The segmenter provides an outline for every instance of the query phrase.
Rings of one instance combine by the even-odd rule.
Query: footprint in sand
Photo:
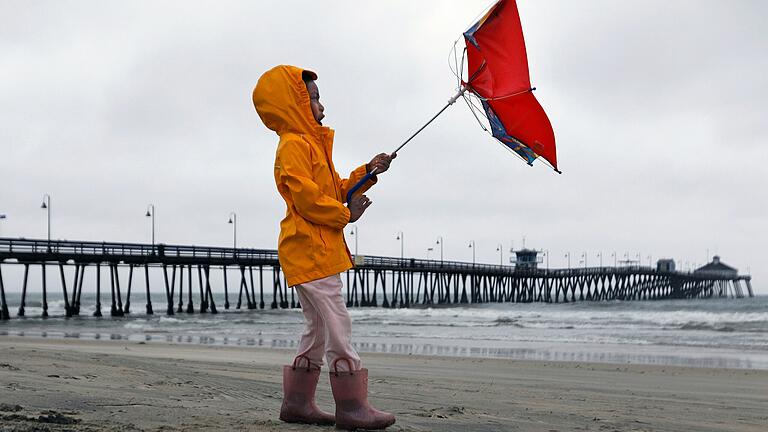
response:
[[[427,410],[413,414],[421,417],[440,418],[448,418],[460,416],[464,416],[470,414],[466,408],[461,406],[453,406],[451,407],[440,407]]]

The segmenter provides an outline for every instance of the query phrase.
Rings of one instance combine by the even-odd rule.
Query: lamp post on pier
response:
[[[474,268],[476,261],[476,254],[475,250],[476,250],[475,242],[474,240],[470,240],[468,247],[472,249],[473,265]]]
[[[583,252],[582,255],[582,256],[584,263],[584,268],[586,269],[588,266],[587,262],[588,260],[588,256],[587,252]]]
[[[442,265],[443,259],[443,249],[444,241],[442,236],[438,236],[438,238],[436,242],[436,244],[440,245],[440,259]]]
[[[4,214],[0,214],[0,221],[4,220],[8,217]],[[2,237],[2,232],[0,229],[0,237]]]
[[[500,266],[503,266],[503,247],[501,243],[499,243],[497,247],[496,251],[499,252]]]
[[[151,243],[154,249],[155,241],[155,208],[154,204],[150,204],[147,206],[147,210],[145,216],[151,218]]]
[[[566,260],[567,258],[567,264],[569,271],[571,267],[570,256],[570,252],[568,252],[565,255]]]
[[[355,239],[355,256],[357,260],[358,252],[358,245],[359,233],[357,225],[353,225],[350,231],[350,235],[353,235]]]
[[[599,259],[601,269],[603,266],[603,260],[602,251],[598,253],[597,256]]]
[[[549,257],[550,253],[548,249],[544,251],[543,254],[546,260],[546,270],[549,270]]]
[[[404,255],[404,235],[403,231],[399,231],[397,237],[395,239],[400,241],[401,249],[400,260],[401,258],[401,265],[403,265]]]
[[[237,257],[237,216],[235,212],[233,211],[234,212],[230,212],[228,223],[233,225],[233,257]]]
[[[47,214],[47,235],[48,249],[50,252],[51,230],[51,199],[50,195],[46,193],[44,196],[43,201],[41,205],[41,208],[46,210]]]
[[[432,247],[428,247],[427,250],[427,260],[431,259],[430,258],[430,253],[435,249]]]

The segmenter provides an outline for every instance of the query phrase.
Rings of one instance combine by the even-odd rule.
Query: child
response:
[[[332,160],[333,130],[322,125],[324,107],[320,102],[315,73],[295,67],[283,65],[269,70],[261,76],[253,92],[253,103],[263,123],[280,136],[275,159],[274,173],[277,189],[287,205],[286,217],[282,220],[278,246],[279,261],[289,285],[296,289],[305,319],[306,328],[301,338],[297,355],[292,365],[283,367],[284,398],[279,419],[287,422],[329,424],[346,429],[382,429],[396,422],[393,415],[374,409],[367,401],[367,369],[363,369],[360,358],[351,345],[351,321],[341,294],[342,282],[339,274],[354,266],[344,239],[343,228],[359,219],[372,202],[362,193],[377,182],[374,176],[345,207],[346,193],[368,172],[375,168],[379,174],[387,170],[394,155],[379,154],[368,164],[360,166],[351,173],[349,179],[341,179],[335,170]],[[336,404],[336,416],[320,410],[314,402],[314,395],[324,355],[328,361],[332,391]]]

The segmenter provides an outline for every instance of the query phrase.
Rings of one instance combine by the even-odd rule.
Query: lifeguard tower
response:
[[[542,262],[542,258],[540,255],[540,251],[533,249],[524,248],[517,250],[511,250],[515,257],[510,257],[510,263],[516,266],[516,268],[529,270],[530,269],[537,269],[538,264]]]

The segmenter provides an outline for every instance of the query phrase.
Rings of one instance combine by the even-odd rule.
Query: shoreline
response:
[[[759,370],[768,370],[768,358],[765,352],[734,349],[667,345],[571,344],[516,341],[512,344],[501,344],[497,341],[470,341],[455,339],[450,342],[439,339],[404,337],[395,341],[384,338],[353,337],[353,344],[360,353],[406,356],[416,355],[440,357],[481,359],[498,359],[520,361],[586,362],[590,363],[676,366],[704,368]],[[23,331],[1,330],[0,338],[32,338],[61,340],[144,342],[154,344],[191,345],[233,347],[248,349],[296,349],[297,338],[289,338],[262,336],[247,338],[225,338],[197,335],[153,335],[79,331]]]
[[[537,361],[361,353],[365,366],[371,370],[370,387],[373,404],[395,413],[399,420],[390,431],[541,431],[597,430],[674,431],[761,431],[768,420],[768,371],[578,362]],[[281,365],[290,361],[292,350],[209,345],[147,343],[123,341],[2,337],[0,343],[0,416],[8,430],[37,430],[45,419],[71,424],[45,423],[49,430],[158,430],[168,431],[201,430],[262,430],[267,431],[334,430],[328,427],[307,427],[283,424],[276,419],[281,399]],[[318,388],[318,403],[327,410],[333,406],[325,370]],[[8,412],[18,404],[19,411]]]

